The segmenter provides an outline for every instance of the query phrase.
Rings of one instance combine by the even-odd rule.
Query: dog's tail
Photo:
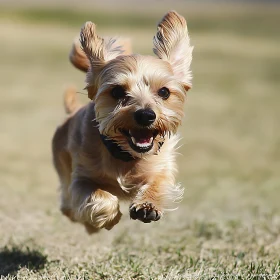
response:
[[[80,41],[77,39],[75,39],[70,52],[69,57],[70,61],[75,67],[84,72],[87,72],[89,68],[90,64],[88,59],[81,47]],[[131,54],[131,43],[129,39],[125,38],[116,38],[114,42],[114,45],[119,46],[121,47],[123,51],[122,55],[127,55]],[[105,42],[106,41],[110,38],[105,38]]]
[[[65,92],[64,95],[64,107],[67,114],[71,114],[77,111],[81,106],[79,102],[78,103],[77,94],[76,88],[72,87],[68,87]]]

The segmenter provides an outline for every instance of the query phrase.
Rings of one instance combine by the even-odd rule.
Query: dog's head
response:
[[[191,75],[190,66],[192,58],[192,49],[190,45],[186,21],[183,17],[172,11],[165,15],[158,25],[158,29],[154,39],[154,52],[157,57],[138,55],[122,55],[122,50],[115,40],[104,40],[97,35],[95,25],[88,21],[81,30],[81,45],[90,63],[90,68],[87,74],[87,84],[88,96],[95,102],[96,120],[99,124],[100,133],[115,141],[123,150],[127,151],[135,157],[141,157],[145,154],[156,154],[165,139],[176,132],[183,116],[183,106],[187,91],[191,86]]]

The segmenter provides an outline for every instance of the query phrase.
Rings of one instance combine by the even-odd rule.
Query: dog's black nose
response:
[[[138,109],[134,114],[134,118],[137,123],[138,124],[142,126],[148,126],[152,124],[155,120],[156,119],[156,115],[154,111],[150,109]]]

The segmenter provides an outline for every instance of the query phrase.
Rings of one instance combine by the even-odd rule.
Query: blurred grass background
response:
[[[198,3],[183,1],[147,1],[135,3],[126,1],[97,3],[83,0],[66,2],[4,1],[0,3],[0,32],[1,36],[0,53],[0,89],[1,95],[0,110],[1,138],[0,155],[0,275],[10,280],[14,274],[20,279],[208,279],[216,275],[240,275],[241,279],[254,279],[252,275],[264,273],[279,277],[280,223],[279,213],[280,177],[280,132],[279,128],[280,112],[280,59],[279,44],[280,8],[279,4],[249,3]],[[50,144],[51,138],[56,127],[63,119],[62,92],[69,85],[75,85],[81,93],[84,86],[84,75],[72,67],[68,61],[68,52],[84,21],[94,20],[101,35],[119,35],[132,38],[134,52],[152,54],[152,40],[158,20],[170,9],[174,9],[186,17],[192,42],[195,47],[193,62],[193,89],[189,92],[186,107],[186,117],[180,130],[182,137],[180,152],[178,180],[185,186],[185,197],[178,210],[168,214],[158,223],[148,225],[129,220],[127,206],[123,206],[123,220],[110,232],[105,231],[93,236],[87,236],[82,227],[71,223],[59,214],[57,188],[58,180],[52,166]],[[81,101],[87,102],[86,96],[81,94]]]

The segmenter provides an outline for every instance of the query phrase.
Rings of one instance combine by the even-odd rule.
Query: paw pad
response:
[[[152,221],[157,221],[161,218],[161,214],[159,210],[158,211],[152,203],[144,202],[146,203],[140,204],[132,204],[129,209],[131,219],[135,220],[137,219],[145,223],[149,223]]]

